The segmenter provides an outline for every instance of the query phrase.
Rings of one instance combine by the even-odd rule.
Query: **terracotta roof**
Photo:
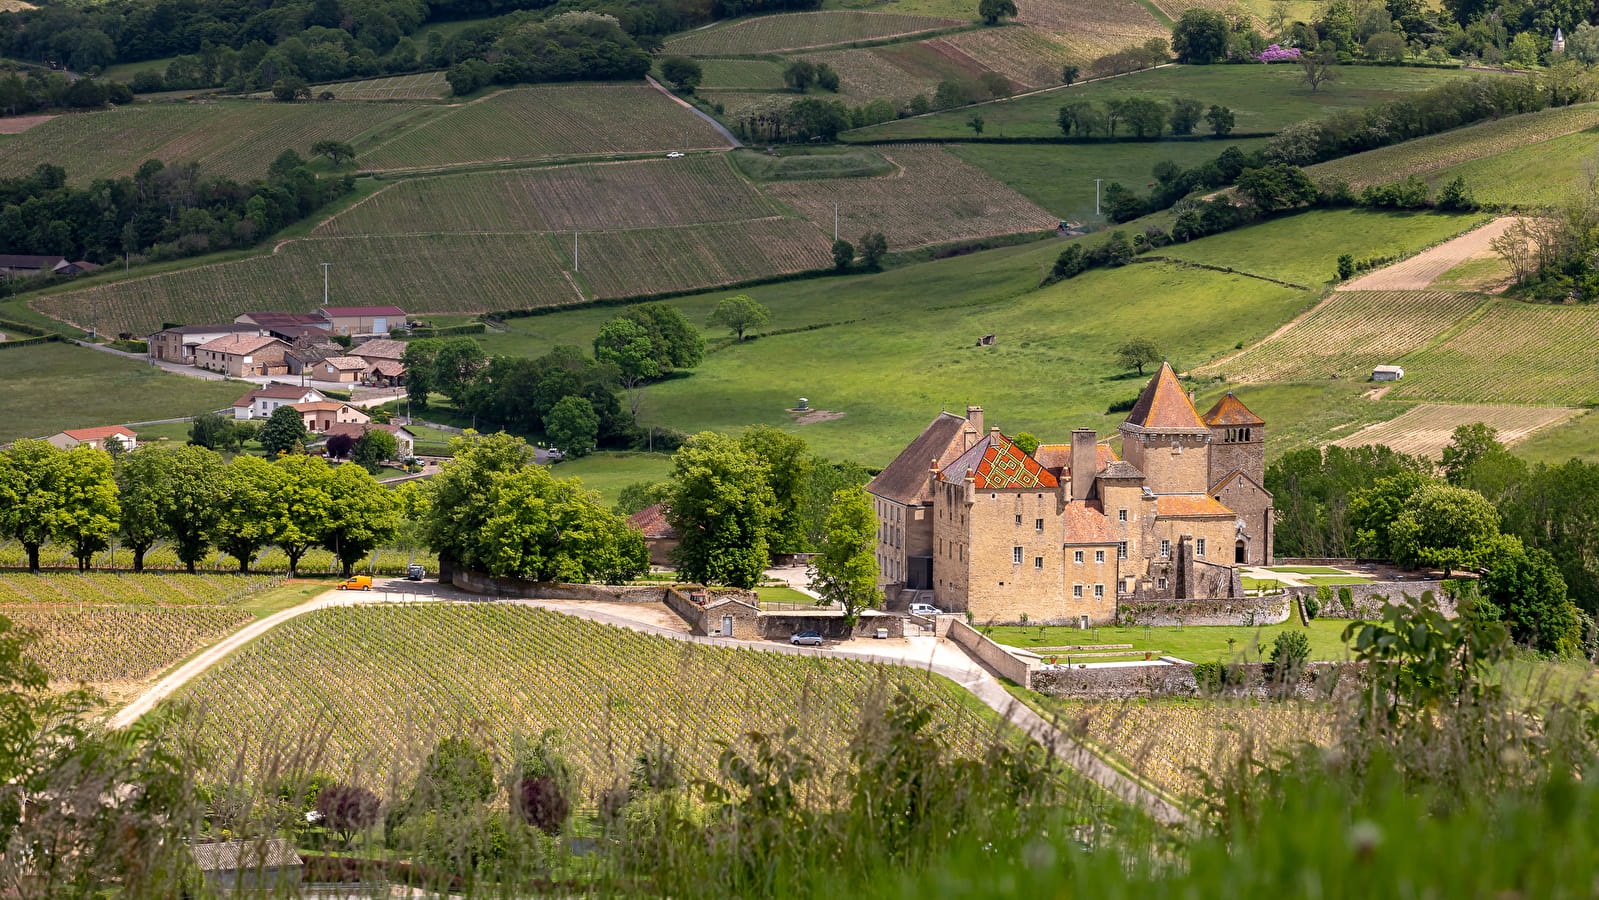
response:
[[[867,485],[866,490],[872,494],[908,505],[930,497],[928,471],[936,459],[941,467],[961,453],[960,435],[968,422],[964,417],[943,411],[886,467]]]
[[[199,346],[199,350],[237,355],[247,355],[255,352],[270,344],[283,342],[274,337],[258,335],[230,334],[215,339]]]
[[[391,360],[381,360],[372,364],[371,371],[387,377],[395,377],[405,374],[405,368],[401,363]]]
[[[114,435],[136,438],[137,434],[122,425],[116,426],[106,426],[83,429],[65,430],[61,433],[75,440],[83,442],[101,440]]]
[[[1096,444],[1096,454],[1099,467],[1102,470],[1110,464],[1119,460],[1119,458],[1112,447],[1105,443]]]
[[[301,412],[320,411],[339,411],[350,405],[342,401],[332,400],[321,400],[319,401],[311,401],[293,404],[293,408]]]
[[[212,333],[217,334],[259,332],[263,326],[246,323],[228,323],[212,325],[191,325],[179,326],[166,329],[155,334],[176,334],[180,335]]]
[[[275,382],[267,386],[249,391],[232,405],[236,407],[250,406],[256,399],[273,399],[298,400],[308,393],[322,395],[313,388],[301,387],[284,383]]]
[[[378,339],[359,344],[352,349],[351,354],[365,358],[380,358],[394,360],[398,360],[403,357],[406,347],[404,342],[386,339]]]
[[[1214,498],[1206,495],[1180,494],[1159,495],[1156,500],[1156,516],[1167,517],[1189,517],[1230,516],[1234,515],[1233,511]]]
[[[1123,460],[1115,460],[1103,468],[1097,475],[1101,478],[1136,478],[1141,479],[1146,476],[1133,465]]]
[[[1056,488],[1059,483],[1056,477],[1033,458],[1024,453],[1007,438],[996,431],[992,431],[942,470],[940,477],[950,483],[963,483],[969,471],[978,489],[1043,488]]]
[[[1074,501],[1067,504],[1063,514],[1065,544],[1117,544],[1121,538],[1103,512],[1103,506],[1097,501]]]
[[[1160,370],[1151,380],[1139,397],[1124,423],[1144,428],[1162,431],[1180,429],[1208,430],[1183,389],[1169,363],[1163,362]]]
[[[358,369],[363,370],[367,367],[368,363],[360,358],[347,356],[337,356],[327,358],[322,361],[338,369],[349,370]]]
[[[679,537],[679,532],[668,522],[663,504],[656,503],[628,517],[626,522],[642,532],[646,538],[670,539]]]
[[[318,309],[328,317],[387,317],[396,316],[403,317],[407,314],[402,310],[394,306],[356,306],[344,307],[326,306]]]
[[[325,326],[329,324],[326,317],[315,313],[307,313],[303,314],[278,311],[244,312],[238,318],[248,318],[264,327],[268,326],[319,325]]]
[[[329,437],[336,434],[344,434],[357,439],[364,435],[368,430],[381,430],[397,436],[403,431],[415,441],[415,435],[403,426],[391,424],[369,423],[332,423],[324,433],[323,438]]]
[[[292,843],[286,839],[261,840],[217,842],[195,842],[189,846],[198,868],[204,871],[228,871],[267,868],[297,867],[303,865],[300,857],[294,852]]]
[[[1067,443],[1053,443],[1049,444],[1041,444],[1037,447],[1032,455],[1044,467],[1053,470],[1063,470],[1069,468],[1071,444]]]
[[[1218,426],[1264,425],[1264,421],[1252,412],[1229,390],[1202,418],[1207,425]]]

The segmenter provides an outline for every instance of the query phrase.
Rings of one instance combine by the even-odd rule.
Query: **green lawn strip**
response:
[[[243,602],[237,604],[238,608],[251,613],[259,620],[278,612],[298,605],[335,587],[339,580],[335,578],[317,579],[299,578],[250,596]]]
[[[775,587],[762,586],[756,588],[761,603],[789,603],[807,606],[813,606],[817,605],[817,600],[792,588],[779,586]]]
[[[1272,579],[1260,579],[1247,576],[1241,576],[1241,581],[1245,590],[1277,592],[1284,586],[1283,582]]]
[[[557,463],[551,470],[554,476],[561,479],[578,477],[587,489],[598,491],[606,504],[614,503],[621,489],[632,483],[643,481],[653,482],[667,480],[671,470],[671,457],[666,454],[604,451]]]
[[[1284,573],[1315,575],[1321,574],[1332,575],[1347,574],[1345,570],[1329,566],[1319,566],[1310,565],[1306,566],[1277,566],[1265,567],[1268,571]]]
[[[1026,649],[1063,646],[1133,644],[1132,652],[1157,651],[1193,662],[1226,661],[1258,662],[1266,660],[1272,643],[1280,632],[1292,629],[1306,632],[1310,640],[1312,660],[1344,660],[1349,655],[1341,636],[1348,620],[1314,619],[1307,630],[1292,619],[1282,624],[1250,627],[1238,626],[1139,627],[1135,626],[1102,626],[1085,630],[1061,626],[979,626],[979,630],[999,643]],[[1058,656],[1063,664],[1070,654],[1058,653],[1047,656]],[[1086,658],[1075,662],[1093,662],[1098,658]]]
[[[1344,574],[1335,576],[1301,576],[1296,580],[1312,585],[1334,585],[1367,584],[1376,583],[1376,579],[1360,576]]]

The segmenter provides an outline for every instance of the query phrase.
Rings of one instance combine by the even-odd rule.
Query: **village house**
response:
[[[239,419],[268,418],[279,406],[320,401],[328,399],[321,392],[313,388],[297,386],[284,383],[273,383],[264,387],[249,391],[233,404],[234,418]]]
[[[1168,365],[1162,365],[1119,428],[1123,451],[1120,457],[1090,429],[1073,430],[1070,443],[1040,445],[1029,455],[994,427],[985,431],[982,407],[968,407],[965,417],[943,412],[866,488],[873,496],[879,526],[877,554],[883,584],[892,601],[928,600],[948,612],[968,612],[981,621],[1095,623],[1114,621],[1120,599],[1209,599],[1241,596],[1236,565],[1269,563],[1273,498],[1263,487],[1265,424],[1229,393],[1202,417]]]
[[[346,356],[327,357],[310,368],[315,372],[312,377],[322,381],[349,383],[359,382],[367,367],[367,363],[358,357]]]
[[[383,386],[395,386],[403,383],[404,368],[402,362],[406,346],[405,342],[387,339],[375,339],[356,345],[349,354],[364,361],[368,364],[361,377],[362,381]]]
[[[327,428],[323,436],[322,442],[335,435],[346,435],[357,441],[370,430],[380,430],[388,432],[395,437],[397,445],[396,460],[405,460],[415,456],[415,448],[416,436],[405,427],[397,425],[366,422],[367,423],[337,423]]]
[[[196,350],[200,346],[221,337],[233,335],[259,336],[268,333],[261,326],[244,323],[227,323],[211,325],[190,325],[174,327],[149,335],[147,339],[147,354],[152,359],[191,365],[196,365]]]
[[[344,356],[347,351],[341,346],[330,341],[302,337],[295,341],[290,351],[286,353],[284,358],[289,374],[306,376],[312,378],[319,378],[318,366],[327,360]]]
[[[627,523],[642,533],[648,548],[650,565],[666,567],[673,565],[670,554],[680,543],[680,534],[667,519],[665,506],[658,503],[645,508],[627,518]]]
[[[138,447],[137,434],[126,427],[118,425],[81,429],[66,430],[50,436],[45,441],[60,449],[68,450],[81,445],[88,445],[96,449],[106,450],[109,442],[120,443],[123,450],[131,451]]]
[[[268,336],[232,334],[217,338],[197,347],[195,353],[195,366],[224,373],[234,377],[264,376],[288,373],[283,355],[290,349],[283,341]]]
[[[387,336],[392,328],[403,326],[407,320],[407,313],[395,306],[327,306],[319,308],[318,312],[330,322],[333,333],[344,335],[366,335],[371,334]]]
[[[371,421],[370,416],[362,410],[347,403],[335,400],[318,400],[293,404],[293,408],[301,413],[308,431],[319,434],[326,432],[336,424],[364,424]]]
[[[56,276],[67,276],[83,274],[97,270],[100,266],[84,261],[72,262],[61,256],[47,255],[34,255],[0,254],[0,275],[9,278]]]

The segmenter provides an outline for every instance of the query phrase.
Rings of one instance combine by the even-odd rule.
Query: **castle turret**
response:
[[[1202,417],[1213,434],[1209,454],[1209,485],[1214,485],[1234,471],[1241,471],[1259,484],[1263,484],[1265,422],[1246,407],[1232,392],[1228,392]]]
[[[1179,493],[1203,493],[1209,486],[1209,464],[1206,451],[1213,433],[1201,419],[1169,363],[1162,363],[1161,369],[1146,386],[1126,420],[1118,427],[1123,437],[1122,457],[1145,475],[1147,487],[1156,494]]]

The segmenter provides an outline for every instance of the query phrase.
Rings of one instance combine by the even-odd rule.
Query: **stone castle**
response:
[[[893,606],[913,600],[928,601],[948,612],[969,612],[978,621],[1097,624],[1114,621],[1120,600],[1215,599],[1243,596],[1237,565],[1270,563],[1274,501],[1263,485],[1265,423],[1229,392],[1202,417],[1168,364],[1161,365],[1120,427],[1121,458],[1090,429],[1073,430],[1070,443],[1041,445],[1030,455],[993,427],[985,431],[982,407],[968,407],[965,416],[942,412],[869,486],[879,523],[877,555],[881,582]]]

